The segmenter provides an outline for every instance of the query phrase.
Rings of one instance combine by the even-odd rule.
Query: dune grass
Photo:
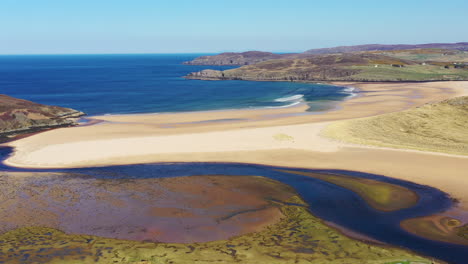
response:
[[[447,100],[433,104],[429,104],[416,108],[400,112],[386,114],[373,117],[341,121],[333,123],[324,129],[323,135],[339,140],[359,144],[396,148],[411,149],[462,155],[468,155],[468,96],[464,96]]]

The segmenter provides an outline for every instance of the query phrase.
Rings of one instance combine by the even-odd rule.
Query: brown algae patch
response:
[[[324,174],[309,172],[305,172],[286,170],[279,170],[277,171],[307,176],[328,182],[350,190],[356,193],[375,209],[383,211],[394,211],[406,208],[409,208],[417,204],[419,197],[415,192],[404,187],[375,180],[354,177],[342,175]]]
[[[468,155],[468,95],[447,100],[433,104],[427,104],[420,107],[399,112],[386,114],[372,117],[355,119],[335,122],[324,129],[323,133],[325,136],[352,143],[385,147],[415,149],[416,150],[440,152],[452,154]]]
[[[368,264],[401,263],[409,264],[424,263],[443,263],[424,258],[407,251],[395,248],[370,245],[348,238],[337,231],[323,224],[322,221],[310,214],[307,209],[301,206],[288,205],[280,208],[283,216],[279,222],[271,225],[261,231],[214,242],[181,244],[173,243],[160,243],[114,239],[85,235],[70,235],[55,229],[39,227],[20,228],[0,235],[0,263],[72,263],[143,263],[147,264],[166,263],[244,263],[248,264],[269,263],[337,263],[361,264],[364,260]],[[299,197],[293,196],[287,202],[300,204],[304,203]]]

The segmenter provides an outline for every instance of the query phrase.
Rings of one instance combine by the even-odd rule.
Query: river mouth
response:
[[[135,205],[126,198],[146,193],[155,194],[157,190],[149,188],[155,180],[172,179],[185,189],[185,195],[199,191],[202,195],[208,183],[214,186],[225,183],[212,181],[216,179],[233,178],[227,185],[239,188],[224,189],[225,200],[220,201],[220,210],[226,210],[209,220],[214,221],[231,216],[237,212],[247,212],[246,217],[228,228],[219,228],[228,231],[221,235],[212,229],[201,235],[202,239],[197,241],[208,241],[227,238],[235,234],[241,234],[240,230],[244,227],[251,225],[260,227],[269,223],[265,219],[274,219],[277,215],[276,207],[270,203],[275,200],[287,200],[288,190],[282,188],[282,197],[274,197],[276,187],[268,188],[253,195],[239,190],[244,188],[243,177],[252,178],[259,176],[283,183],[293,188],[308,206],[309,212],[324,220],[390,245],[399,246],[413,250],[418,253],[455,263],[462,263],[466,258],[466,246],[431,240],[410,233],[401,228],[400,223],[407,219],[432,215],[448,209],[454,204],[448,195],[434,188],[377,175],[355,172],[331,170],[316,170],[273,167],[253,164],[219,163],[166,163],[164,164],[144,164],[87,168],[51,170],[26,170],[4,166],[0,169],[8,173],[18,173],[31,174],[23,177],[35,182],[40,178],[30,177],[35,173],[48,174],[50,182],[41,186],[60,187],[60,184],[48,184],[54,181],[74,183],[75,191],[84,190],[103,194],[100,188],[113,182],[116,189],[106,193],[113,199],[87,199],[96,203],[89,202],[81,207],[80,217],[84,219],[95,211],[106,212],[103,208],[111,204],[107,210],[116,214],[104,214],[99,217],[90,217],[89,221],[95,220],[101,227],[97,232],[104,236],[136,240],[192,242],[198,239],[187,239],[187,232],[182,232],[175,236],[168,235],[164,236],[155,232],[151,233],[141,223],[155,223],[142,216],[146,205],[141,206],[142,200]],[[418,196],[410,202],[393,210],[384,210],[377,208],[361,193],[347,186],[341,186],[319,177],[310,177],[314,175],[346,176],[351,179],[365,180],[373,184],[379,182],[396,186]],[[108,228],[116,216],[135,218],[140,225],[131,230],[127,230],[114,236],[110,235],[112,228]],[[166,204],[160,207],[170,208],[165,213],[174,219],[182,220],[182,225],[169,228],[172,234],[182,226],[184,217],[188,219],[197,213],[196,207],[182,210]],[[196,186],[200,181],[190,181],[198,177],[208,177],[204,187]],[[126,202],[129,208],[141,208],[136,211],[116,210],[126,207]],[[207,196],[206,204],[212,202],[220,197]],[[147,204],[154,204],[158,199],[153,200],[145,198]],[[2,149],[3,156],[7,156],[11,150]],[[60,201],[60,190],[53,200]],[[172,197],[178,196],[168,192],[164,195]],[[73,215],[63,209],[63,215]],[[197,211],[201,215],[207,215],[203,211]],[[247,188],[257,189],[254,184]],[[105,200],[108,205],[98,204]],[[244,195],[245,201],[237,199]],[[190,196],[186,196],[186,201],[190,201]],[[67,199],[74,199],[71,194]],[[144,233],[153,235],[140,236]],[[167,181],[167,185],[175,184]],[[22,196],[27,202],[29,198]],[[170,240],[178,236],[177,240]],[[246,229],[242,232],[250,232]]]

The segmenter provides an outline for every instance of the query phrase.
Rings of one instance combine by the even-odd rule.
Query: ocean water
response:
[[[216,81],[187,80],[182,77],[191,72],[207,69],[217,69],[222,70],[232,68],[227,66],[197,66],[183,65],[182,62],[190,60],[203,54],[144,54],[140,55],[42,55],[0,56],[0,93],[40,103],[68,107],[83,111],[89,115],[133,113],[151,113],[231,109],[273,107],[283,107],[307,101],[312,112],[329,109],[336,103],[350,96],[353,92],[348,88],[325,85],[285,82]]]

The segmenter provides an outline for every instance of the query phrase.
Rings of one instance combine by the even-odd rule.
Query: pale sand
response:
[[[305,105],[281,109],[239,110],[170,114],[106,116],[94,117],[98,119],[108,121],[97,125],[52,130],[10,143],[15,149],[14,155],[5,161],[9,165],[23,167],[52,168],[78,167],[157,162],[237,162],[296,167],[340,169],[374,173],[407,180],[436,187],[461,200],[461,206],[468,210],[468,157],[400,150],[378,148],[341,143],[322,138],[319,133],[329,121],[369,116],[403,110],[430,102],[434,102],[461,95],[468,94],[468,82],[434,82],[427,83],[337,83],[360,88],[360,95],[344,102],[335,110],[320,114],[304,115]],[[215,122],[202,122],[208,120],[218,120]]]

